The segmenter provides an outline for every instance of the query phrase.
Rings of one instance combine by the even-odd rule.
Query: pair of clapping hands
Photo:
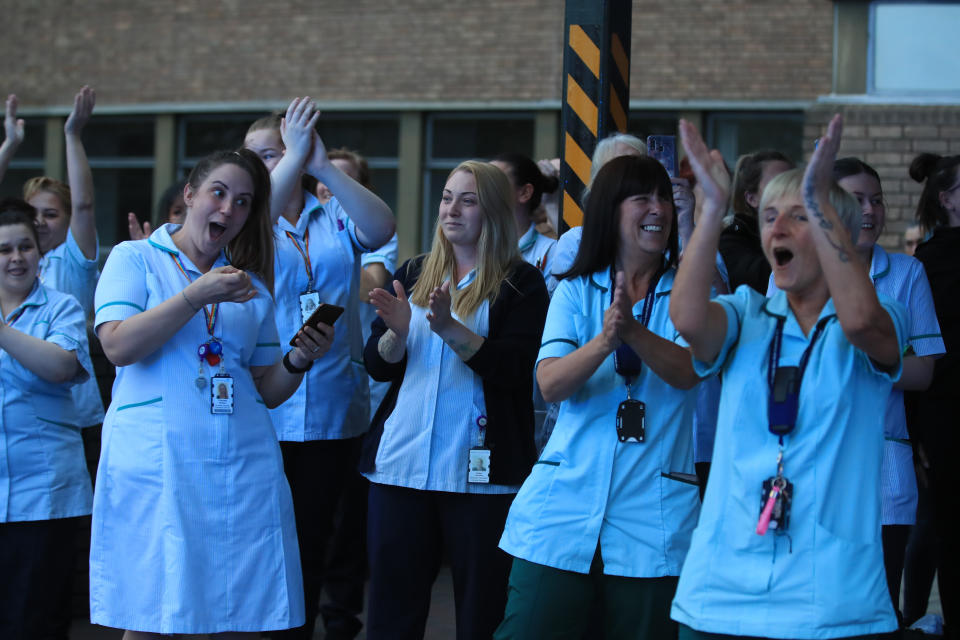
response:
[[[393,280],[393,286],[396,296],[392,295],[383,288],[376,288],[369,293],[370,303],[375,307],[377,315],[383,320],[388,329],[392,330],[398,337],[405,339],[408,335],[411,316],[410,304],[403,286],[399,281]],[[440,333],[452,323],[456,322],[451,315],[451,309],[450,280],[435,289],[429,294],[427,320],[433,333]]]

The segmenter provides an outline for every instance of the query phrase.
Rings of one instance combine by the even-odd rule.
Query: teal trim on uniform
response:
[[[50,324],[50,321],[46,320],[39,320],[34,323],[34,326],[45,324],[48,325]]]
[[[912,446],[910,440],[906,439],[891,437],[885,437],[885,440],[888,441],[895,442],[909,446]]]
[[[266,406],[265,402],[260,398],[256,398],[255,401],[257,403]]]
[[[154,247],[176,256],[179,256],[179,251],[164,246],[157,243],[153,241],[152,237],[148,239],[148,243]]]
[[[541,344],[541,348],[550,344],[558,342],[566,343],[571,345],[575,347],[575,348],[579,348],[580,345],[575,341],[569,339],[563,338],[556,338],[548,341]]]
[[[77,429],[77,425],[73,424],[56,421],[45,419],[39,416],[36,418],[42,422],[63,427],[72,428]]]
[[[556,461],[539,460],[534,463],[534,465],[544,465],[557,467],[560,466],[560,462]]]
[[[608,288],[602,286],[596,282],[593,278],[594,273],[593,275],[592,273],[589,279],[590,283],[590,284],[598,289],[603,292],[607,292]]]
[[[525,243],[518,248],[521,253],[523,253],[529,250],[535,246],[539,233],[534,229],[533,233],[530,240]]]
[[[96,309],[95,314],[100,312],[103,309],[110,306],[130,306],[135,308],[142,312],[146,310],[142,307],[132,302],[126,301],[107,302]]]
[[[885,269],[881,272],[877,274],[872,277],[874,281],[878,280],[884,277],[889,274],[891,268],[889,261],[888,261]]]
[[[364,366],[364,362],[359,360],[356,360],[351,358],[350,361],[355,364],[359,365]]]
[[[923,334],[915,336],[910,336],[907,341],[932,338],[942,338],[942,334]]]
[[[281,346],[279,342],[272,342],[270,343],[256,343],[255,348],[268,347],[279,347]]]
[[[55,332],[48,335],[47,338],[48,339],[55,336],[61,336],[69,341],[74,344],[79,344],[79,341],[73,337],[63,333],[59,332]]]
[[[118,407],[116,411],[120,411],[141,406],[152,404],[162,401],[162,396],[150,400],[137,403],[129,404]]]

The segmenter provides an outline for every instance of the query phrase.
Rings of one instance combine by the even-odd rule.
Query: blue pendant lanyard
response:
[[[622,343],[614,352],[614,360],[616,373],[623,377],[627,388],[628,398],[630,398],[630,388],[642,369],[642,360],[636,352],[626,343]],[[639,320],[644,327],[648,326],[654,305],[657,285],[660,279],[666,270],[666,265],[662,265],[650,281]],[[611,266],[611,304],[615,294],[615,275]]]
[[[829,318],[823,318],[817,324],[812,337],[801,357],[798,367],[778,367],[781,352],[785,318],[781,317],[778,321],[771,347],[768,364],[768,383],[769,387],[768,404],[768,427],[771,433],[779,437],[780,446],[783,447],[783,437],[792,432],[796,425],[799,407],[799,394],[802,381],[812,350],[823,331]],[[791,376],[777,376],[778,369],[792,372]]]

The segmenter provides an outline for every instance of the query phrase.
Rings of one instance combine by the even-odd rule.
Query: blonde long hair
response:
[[[478,201],[483,214],[483,222],[477,244],[478,254],[475,280],[461,291],[451,286],[452,309],[459,317],[464,318],[474,313],[485,300],[494,301],[502,283],[513,266],[522,259],[519,252],[516,225],[513,214],[514,194],[508,178],[498,167],[484,162],[469,160],[458,165],[449,176],[461,171],[469,172],[476,180]],[[411,291],[410,302],[422,307],[428,307],[430,293],[448,278],[454,279],[457,269],[453,248],[441,229],[438,218],[431,250],[425,259],[421,275]]]

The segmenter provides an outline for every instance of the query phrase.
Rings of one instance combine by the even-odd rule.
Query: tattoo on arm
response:
[[[405,340],[401,340],[399,336],[392,330],[388,330],[381,337],[378,342],[378,352],[385,361],[392,364],[399,362],[403,358],[405,351]]]
[[[833,223],[826,219],[824,214],[816,198],[813,184],[805,184],[803,190],[803,195],[804,203],[806,207],[818,221],[818,226],[824,230],[824,235],[829,243],[838,253],[838,257],[841,262],[849,262],[849,255],[847,251],[840,242],[836,241],[831,233],[834,229]]]
[[[445,338],[444,341],[462,360],[466,361],[473,357],[479,349],[472,347],[468,342],[460,342],[452,338]]]

